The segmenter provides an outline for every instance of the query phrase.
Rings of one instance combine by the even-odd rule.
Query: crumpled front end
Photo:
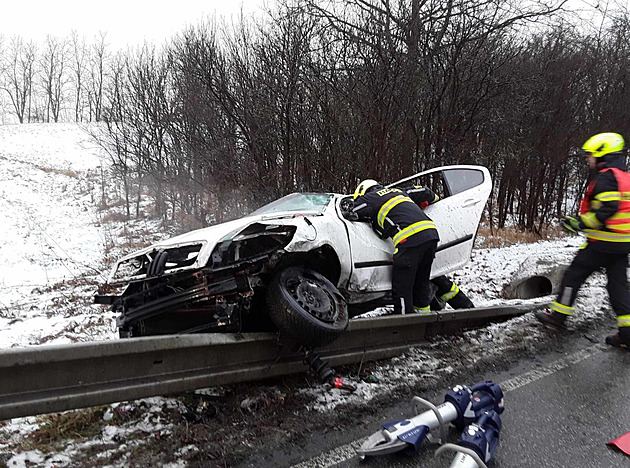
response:
[[[269,224],[254,222],[242,228],[233,230],[216,241],[210,239],[160,244],[121,259],[114,268],[110,277],[110,284],[126,286],[124,292],[116,296],[97,296],[95,302],[111,305],[111,310],[119,314],[117,323],[121,337],[142,336],[162,334],[241,330],[253,303],[255,289],[263,284],[262,274],[282,255],[284,249],[291,241],[296,229],[295,225]]]

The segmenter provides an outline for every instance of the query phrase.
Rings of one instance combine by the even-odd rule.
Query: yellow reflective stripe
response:
[[[589,212],[584,214],[580,215],[580,218],[585,225],[590,228],[598,228],[602,226],[601,222],[597,219],[595,213],[593,212]]]
[[[595,195],[594,199],[604,202],[613,201],[617,201],[621,200],[621,193],[619,192],[602,192]]]
[[[585,232],[587,238],[593,240],[613,242],[630,242],[630,234],[624,233],[607,232],[590,229],[586,229]]]
[[[625,219],[626,219],[630,220],[630,213],[628,212],[619,212],[617,213],[616,213],[608,219],[614,220]]]
[[[621,212],[615,214],[606,220],[605,223],[607,228],[612,231],[625,231],[626,235],[630,230],[630,213],[626,212]]]
[[[607,224],[607,227],[612,230],[626,231],[630,231],[630,219],[628,223],[618,224]]]
[[[444,301],[448,301],[458,294],[460,290],[458,286],[454,283],[453,283],[451,288],[450,291],[442,295],[441,297]]]
[[[564,305],[557,302],[551,302],[553,303],[549,304],[549,308],[559,313],[567,315],[573,315],[573,312],[574,308],[569,306]]]
[[[396,234],[392,239],[395,246],[403,240],[409,237],[414,234],[427,229],[436,229],[434,222],[429,220],[425,220],[413,224],[403,229]]]
[[[414,306],[414,310],[416,313],[427,314],[431,313],[430,306],[422,307],[418,307]]]
[[[590,204],[591,208],[595,210],[599,209],[602,205],[602,201],[592,200]]]
[[[384,226],[384,221],[387,215],[392,208],[399,204],[403,202],[414,202],[410,198],[403,195],[398,195],[387,201],[380,209],[377,216],[377,220],[380,227],[383,228]]]
[[[619,316],[617,317],[617,321],[618,327],[630,327],[630,315],[625,315],[623,316]]]
[[[438,201],[439,201],[440,198],[439,197],[436,193],[434,196],[433,202],[431,203],[434,203]]]

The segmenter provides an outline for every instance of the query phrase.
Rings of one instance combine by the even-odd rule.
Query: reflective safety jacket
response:
[[[421,207],[440,199],[430,188],[419,186],[413,186],[406,189],[388,188],[379,185],[372,188],[364,195],[358,197],[354,202],[353,210],[358,216],[360,220],[367,220],[371,221],[373,229],[383,238],[391,237],[394,245],[398,246],[403,243],[407,246],[415,246],[433,240],[439,240],[438,232],[433,221],[426,215]]]
[[[630,243],[630,173],[615,167],[607,167],[599,171],[594,179],[589,185],[580,207],[580,219],[588,241],[611,243]]]

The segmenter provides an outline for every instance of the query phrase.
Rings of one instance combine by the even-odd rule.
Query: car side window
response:
[[[428,187],[442,199],[446,197],[448,193],[446,184],[442,176],[442,171],[438,171],[427,174],[424,174],[404,183],[396,186],[400,188],[407,188],[416,185]]]
[[[484,182],[484,175],[482,171],[477,169],[463,168],[456,168],[437,171],[421,175],[405,182],[395,185],[402,188],[414,185],[419,185],[428,187],[442,199],[465,191],[480,185]]]
[[[484,182],[484,175],[482,171],[474,169],[463,168],[443,170],[443,177],[449,193],[451,196],[465,191],[480,185]]]

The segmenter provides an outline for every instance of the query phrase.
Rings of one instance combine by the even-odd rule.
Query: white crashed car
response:
[[[387,303],[391,295],[392,241],[378,238],[368,223],[352,220],[352,196],[328,193],[293,193],[277,200],[240,219],[183,234],[126,256],[116,263],[108,280],[109,285],[121,287],[121,295],[96,296],[96,302],[111,305],[110,310],[117,312],[119,333],[123,337],[178,333],[260,331],[278,330],[312,347],[330,343],[346,329],[350,317]],[[435,222],[441,238],[432,269],[432,277],[449,274],[468,262],[481,215],[491,190],[491,178],[487,169],[480,166],[445,166],[414,175],[389,186],[404,187],[416,184],[430,186],[441,198],[425,210]]]

